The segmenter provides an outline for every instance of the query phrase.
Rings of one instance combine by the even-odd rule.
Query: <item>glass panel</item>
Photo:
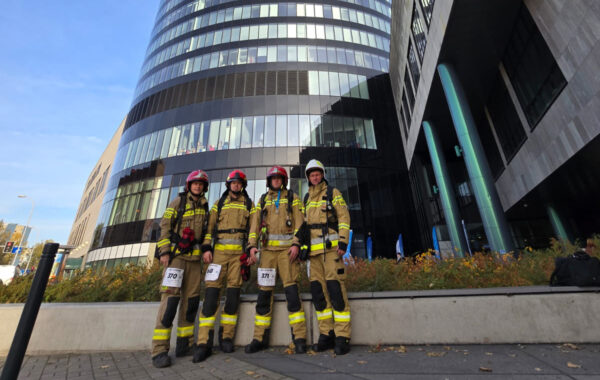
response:
[[[190,126],[191,125],[183,125],[185,126],[181,126],[181,133],[180,140],[178,146],[178,155],[186,154],[186,151],[189,140]]]
[[[281,147],[287,146],[287,117],[284,115],[279,115],[278,114],[276,124],[277,122],[276,128],[277,126],[276,133],[276,146]]]
[[[350,92],[350,97],[360,98],[360,95],[358,87],[358,76],[355,74],[348,74],[349,78]]]
[[[139,144],[141,144],[136,155],[136,160],[134,164],[135,165],[143,163],[148,149],[148,141],[150,136],[146,134],[146,136],[139,138],[143,141]]]
[[[336,72],[331,72],[329,73],[330,85],[330,92],[332,96],[340,96],[340,91],[338,73]]]
[[[134,140],[130,143],[132,147],[131,148],[131,153],[129,158],[127,162],[126,163],[126,167],[132,167],[135,160],[135,157],[137,153],[138,146],[140,141],[140,139],[139,138]]]
[[[306,62],[307,60],[307,47],[305,46],[298,46],[298,62]]]
[[[199,152],[203,152],[207,150],[208,141],[209,137],[210,126],[210,122],[206,121],[202,123],[202,127],[200,131],[200,134],[198,144],[198,150]]]
[[[329,79],[328,72],[324,71],[319,71],[319,94],[322,95],[328,95],[330,94],[329,89]]]
[[[356,142],[356,137],[354,129],[354,123],[352,118],[345,117],[343,121],[344,121],[344,127],[346,146],[349,147],[357,148],[359,147],[357,141]]]
[[[322,133],[321,122],[321,117],[318,115],[310,115],[310,127],[311,131],[310,146],[316,147],[321,145],[322,138],[321,133]]]
[[[265,123],[264,146],[267,147],[274,147],[275,145],[275,140],[276,132],[275,134],[276,126],[276,120],[275,116],[269,115],[271,116],[265,116]]]
[[[264,117],[262,116],[258,116],[254,118],[254,127],[252,143],[252,147],[262,147],[263,145],[263,139],[264,121]]]
[[[320,146],[324,146],[329,147],[334,146],[333,123],[332,117],[330,116],[325,115],[322,119],[323,139]]]
[[[196,153],[197,151],[197,147],[199,135],[199,131],[201,126],[200,124],[191,124],[190,127],[190,135],[188,145],[186,150],[188,153]]]
[[[344,130],[344,127],[343,118],[339,117],[332,117],[333,121],[334,141],[334,146],[337,147],[345,147],[346,145]]]
[[[177,146],[179,141],[181,130],[179,126],[177,126],[172,128],[173,132],[171,141],[169,149],[168,157],[171,157],[175,155],[177,150]]]
[[[267,47],[263,46],[261,47],[259,47],[257,53],[257,61],[258,63],[262,63],[267,62]]]
[[[375,138],[373,125],[373,121],[369,119],[364,121],[365,127],[367,146],[368,149],[377,149]]]
[[[165,130],[163,129],[158,132],[157,138],[155,144],[155,148],[151,159],[154,160],[158,159],[160,156],[161,151],[165,134]]]
[[[241,146],[243,148],[247,148],[251,147],[252,126],[252,122],[253,118],[251,117],[245,117],[242,122],[241,118],[234,119],[234,126],[237,121],[242,129]]]
[[[309,115],[300,115],[299,118],[299,133],[300,141],[299,145],[302,146],[310,146],[311,141],[311,137],[310,122]]]
[[[339,77],[340,93],[341,96],[348,96],[350,91],[348,74],[346,73],[339,73]]]
[[[309,71],[309,95],[319,95],[319,76],[317,71]]]
[[[358,149],[359,148],[367,148],[365,137],[363,121],[363,119],[355,118],[354,119],[354,123],[356,140]]]
[[[208,143],[208,149],[209,151],[213,151],[217,149],[218,142],[219,136],[219,130],[220,120],[212,120],[210,126],[210,133]]]
[[[365,76],[359,76],[359,84],[360,98],[365,99],[369,99],[369,95],[367,83],[366,78]]]
[[[160,158],[166,158],[168,155],[168,151],[170,144],[171,137],[173,132],[172,128],[170,128],[165,130],[165,135],[160,155]]]
[[[288,146],[299,146],[299,132],[298,119],[298,115],[288,115],[287,121],[288,129]]]
[[[241,129],[241,119],[239,118],[234,118],[232,121],[231,126],[231,130],[229,142],[229,149],[239,149],[240,147]]]
[[[219,150],[224,150],[229,149],[229,145],[228,143],[231,126],[231,120],[229,119],[223,119],[222,121],[221,119],[220,131],[218,147]]]
[[[270,62],[276,62],[277,60],[277,46],[269,46],[268,49],[267,61]]]
[[[156,140],[158,133],[159,132],[153,132],[150,136],[149,144],[148,145],[148,149],[144,162],[148,162],[152,160],[156,144]]]

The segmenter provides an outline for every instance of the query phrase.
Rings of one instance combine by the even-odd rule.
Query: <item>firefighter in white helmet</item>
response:
[[[315,351],[323,351],[333,347],[337,355],[345,354],[350,351],[351,323],[350,309],[348,301],[345,284],[346,273],[342,258],[349,242],[350,218],[347,206],[339,190],[330,186],[325,178],[325,167],[320,161],[313,159],[307,164],[305,173],[309,184],[308,194],[304,197],[305,219],[310,232],[309,250],[310,275],[309,277],[313,303],[316,310],[320,334],[318,341],[314,346]]]

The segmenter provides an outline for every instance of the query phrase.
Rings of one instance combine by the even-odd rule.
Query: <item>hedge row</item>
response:
[[[426,253],[399,263],[389,259],[377,259],[370,263],[361,259],[347,266],[346,286],[349,292],[372,291],[473,288],[539,285],[547,284],[554,265],[554,258],[574,251],[577,247],[565,242],[552,241],[549,249],[539,250],[526,249],[516,260],[512,255],[478,254],[471,257],[438,261]],[[149,268],[131,266],[119,268],[109,273],[97,273],[88,270],[78,273],[69,279],[49,284],[44,296],[44,302],[112,302],[135,301],[159,301],[159,286],[162,276],[162,270],[156,264]],[[16,278],[9,286],[0,285],[0,303],[16,303],[25,301],[34,276]],[[252,279],[243,285],[243,293],[257,293],[256,278],[256,266],[253,266]],[[301,275],[301,292],[309,292],[309,286],[304,263]],[[595,237],[596,246],[600,248],[600,238]]]

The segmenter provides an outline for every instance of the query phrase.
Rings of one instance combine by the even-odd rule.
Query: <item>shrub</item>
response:
[[[401,262],[397,264],[395,260],[385,259],[376,259],[370,263],[364,260],[359,260],[347,266],[346,282],[347,290],[351,292],[373,292],[378,291],[500,287],[539,285],[546,285],[554,268],[555,258],[574,251],[576,246],[568,242],[553,240],[547,249],[539,250],[526,249],[518,256],[477,253],[472,257],[437,260],[427,252]],[[158,290],[162,276],[162,269],[156,264],[149,268],[134,266],[120,267],[111,272],[99,274],[90,270],[79,272],[71,278],[57,283],[49,283],[44,296],[44,302],[110,302],[133,301],[158,301],[160,298]],[[34,276],[17,277],[10,285],[0,285],[0,303],[10,303],[25,302]],[[256,293],[258,289],[256,282],[256,266],[253,266],[251,280],[243,284],[242,291],[247,294]],[[301,292],[309,292],[309,283],[306,270],[306,264],[301,264],[300,287]],[[600,247],[600,237],[595,235],[594,240],[596,247]],[[282,283],[278,282],[277,291],[282,292]],[[598,251],[592,254],[598,257]]]

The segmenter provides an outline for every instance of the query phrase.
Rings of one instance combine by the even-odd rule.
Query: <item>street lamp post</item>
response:
[[[33,199],[30,198],[25,195],[18,195],[18,198],[28,198],[32,203],[32,207],[28,218],[27,223],[23,231],[18,247],[18,249],[22,250],[22,244],[25,234],[28,230],[31,219],[34,209],[35,205]],[[17,257],[21,254],[17,251],[14,258],[13,265],[16,265],[17,261]]]

